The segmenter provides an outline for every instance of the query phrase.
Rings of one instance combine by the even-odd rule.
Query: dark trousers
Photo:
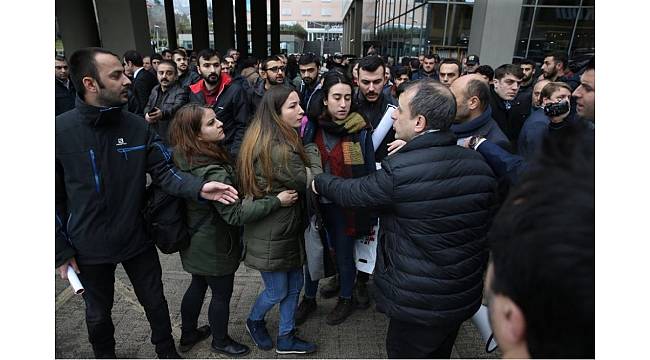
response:
[[[182,329],[182,336],[185,337],[197,329],[199,316],[204,300],[207,288],[209,286],[212,294],[208,312],[208,320],[212,331],[213,341],[224,340],[228,334],[229,311],[231,297],[233,292],[234,274],[216,277],[214,276],[204,276],[192,274],[192,280],[182,299],[181,307]]]
[[[389,324],[386,340],[386,347],[388,358],[450,358],[452,350],[460,325],[445,327],[428,326],[397,320],[391,318]]]
[[[162,271],[157,251],[152,247],[132,258],[121,262],[132,284],[138,300],[144,309],[152,331],[151,340],[155,347],[158,354],[167,352],[174,348],[174,342],[171,332],[171,326],[167,302],[164,296],[161,275]],[[79,264],[79,277],[85,289],[83,296],[86,306],[86,320],[90,342],[97,357],[102,354],[109,354],[115,351],[114,327],[111,317],[111,312],[114,300],[114,285],[116,264],[107,264],[89,265]]]

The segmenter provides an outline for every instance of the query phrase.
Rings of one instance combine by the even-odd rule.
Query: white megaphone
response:
[[[479,309],[472,317],[472,321],[478,329],[485,344],[485,351],[489,353],[493,352],[498,346],[495,339],[494,339],[492,330],[489,322],[488,315],[488,311],[487,306],[481,305]]]

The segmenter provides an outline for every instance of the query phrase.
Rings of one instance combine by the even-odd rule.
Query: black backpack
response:
[[[164,254],[172,254],[188,247],[192,236],[212,215],[212,211],[207,214],[193,227],[189,227],[187,223],[187,211],[184,199],[170,195],[163,191],[159,186],[152,184],[147,188],[147,199],[144,213],[147,235]]]

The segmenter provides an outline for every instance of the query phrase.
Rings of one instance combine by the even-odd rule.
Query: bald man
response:
[[[490,91],[486,80],[479,74],[463,75],[450,84],[450,89],[456,100],[456,114],[454,122],[451,127],[451,129],[459,139],[477,135],[482,136],[506,150],[511,152],[510,143],[508,139],[491,116],[492,112],[490,105]]]

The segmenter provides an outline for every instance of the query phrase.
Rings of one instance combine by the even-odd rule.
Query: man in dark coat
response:
[[[55,115],[57,116],[62,113],[74,108],[76,94],[74,86],[69,79],[69,66],[66,59],[61,56],[55,56]]]
[[[136,114],[143,116],[144,114],[144,109],[147,103],[152,90],[158,83],[155,75],[144,69],[142,56],[136,50],[128,50],[123,57],[123,63],[125,74],[132,78],[131,91],[128,104],[128,110]]]
[[[510,143],[508,139],[491,116],[492,112],[490,105],[490,88],[479,74],[463,75],[451,84],[450,89],[454,95],[456,100],[456,116],[451,128],[458,138],[463,138],[475,135],[481,135],[500,146],[504,149],[510,151]]]
[[[511,147],[513,150],[517,149],[517,140],[525,119],[530,115],[531,98],[517,98],[520,84],[523,78],[523,71],[519,65],[505,64],[495,69],[495,75],[491,89],[491,100],[492,116],[511,143]]]
[[[158,65],[158,71],[157,75],[159,83],[152,91],[148,102],[145,108],[145,120],[151,124],[166,145],[170,145],[168,129],[175,113],[184,105],[189,102],[189,89],[181,86],[177,80],[177,71],[175,62],[164,60]]]
[[[198,64],[201,79],[189,87],[189,102],[204,104],[212,107],[218,119],[222,122],[225,135],[223,142],[230,154],[235,158],[239,150],[245,131],[250,119],[249,104],[247,96],[242,86],[243,81],[234,81],[227,73],[221,73],[220,54],[212,49],[204,49],[197,54]]]
[[[180,358],[176,350],[161,277],[161,269],[157,251],[146,233],[142,214],[145,204],[145,190],[146,174],[150,174],[154,182],[169,194],[195,200],[201,198],[233,204],[237,197],[235,188],[215,181],[208,182],[177,170],[170,161],[170,157],[156,134],[142,118],[122,109],[128,100],[127,89],[130,83],[118,56],[102,48],[84,48],[73,53],[70,59],[71,78],[79,92],[74,109],[56,117],[55,122],[55,211],[55,265],[63,279],[67,279],[68,266],[76,272],[85,289],[86,322],[90,341],[96,358],[115,358],[114,326],[110,316],[114,300],[114,282],[116,265],[121,263],[145,312],[152,329],[151,339],[159,358]]]
[[[189,64],[187,54],[184,50],[179,48],[173,52],[173,61],[176,63],[178,72],[178,81],[182,87],[188,87],[200,80],[200,76],[198,72],[193,69]]]
[[[388,358],[449,358],[460,324],[471,317],[481,305],[484,272],[488,257],[486,235],[493,210],[496,181],[490,168],[480,156],[456,145],[456,137],[449,129],[455,115],[454,96],[443,84],[427,79],[411,83],[399,98],[399,107],[393,114],[395,137],[408,142],[398,152],[384,159],[381,169],[369,176],[353,179],[343,179],[327,174],[318,175],[312,184],[313,190],[343,207],[372,207],[380,209],[380,237],[378,243],[375,282],[377,289],[377,308],[390,318],[386,341]]]

